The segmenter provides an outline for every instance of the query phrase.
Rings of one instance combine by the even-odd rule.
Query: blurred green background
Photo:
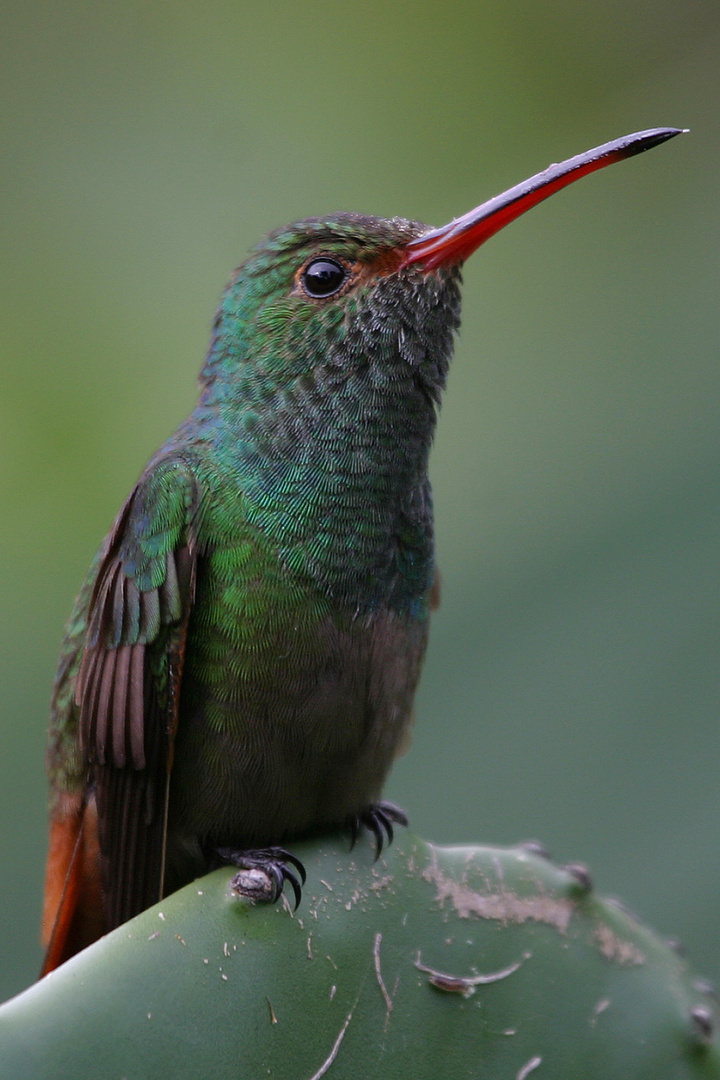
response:
[[[467,265],[463,327],[433,457],[438,549],[445,586],[418,702],[415,744],[393,773],[387,794],[407,807],[417,832],[441,842],[543,840],[558,858],[587,861],[602,892],[620,895],[658,929],[683,940],[697,969],[720,976],[720,594],[720,423],[718,216],[720,13],[716,0],[543,0],[299,5],[287,2],[12,2],[3,6],[0,151],[3,157],[0,412],[2,543],[0,562],[0,996],[18,991],[35,977],[45,841],[44,727],[61,628],[91,555],[148,456],[189,409],[214,307],[229,272],[267,230],[292,219],[342,209],[442,223],[549,164],[630,131],[657,125],[689,126],[692,134],[578,183],[497,236]]]

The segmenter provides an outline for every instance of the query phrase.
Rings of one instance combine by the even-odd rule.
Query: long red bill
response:
[[[529,209],[561,189],[587,174],[645,151],[686,131],[678,128],[655,128],[622,137],[560,163],[551,165],[542,172],[489,200],[463,216],[410,242],[407,246],[401,265],[421,263],[423,269],[430,270],[442,264],[462,262],[490,237]]]

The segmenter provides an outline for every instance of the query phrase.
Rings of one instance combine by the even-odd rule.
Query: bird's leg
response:
[[[300,902],[302,886],[306,880],[306,872],[301,861],[282,847],[270,847],[261,849],[243,850],[222,847],[211,849],[211,862],[215,867],[229,864],[238,868],[238,873],[231,879],[231,885],[234,891],[243,896],[253,900],[268,903],[274,903],[281,897],[285,884],[289,883],[294,893],[296,910]]]
[[[354,846],[361,830],[366,827],[373,835],[375,842],[375,859],[379,858],[384,846],[392,843],[394,836],[393,825],[408,826],[408,818],[404,811],[393,803],[386,801],[381,801],[371,805],[349,818],[347,823],[351,834],[351,846]]]

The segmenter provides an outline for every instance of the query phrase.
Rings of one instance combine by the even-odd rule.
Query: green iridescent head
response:
[[[428,232],[428,227],[401,219],[388,220],[351,214],[339,214],[323,219],[308,219],[271,233],[233,275],[216,316],[213,338],[201,379],[207,394],[234,395],[239,389],[245,401],[254,400],[302,378],[317,376],[319,372],[380,365],[388,377],[408,365],[436,401],[443,387],[452,345],[452,334],[459,321],[459,266],[442,267],[429,273],[416,266],[401,266],[407,244]],[[233,384],[217,387],[219,379]]]

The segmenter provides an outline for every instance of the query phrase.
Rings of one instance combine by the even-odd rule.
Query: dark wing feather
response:
[[[111,929],[162,898],[168,783],[172,760],[172,745],[178,721],[179,696],[187,628],[194,595],[196,549],[191,528],[194,488],[190,475],[176,468],[146,474],[121,510],[104,551],[89,606],[86,643],[76,686],[76,701],[80,711],[80,742],[96,798],[106,925]]]

